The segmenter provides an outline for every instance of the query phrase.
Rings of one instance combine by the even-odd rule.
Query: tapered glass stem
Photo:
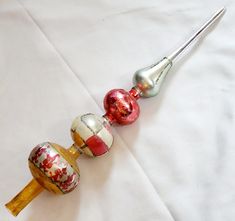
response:
[[[187,41],[171,54],[168,56],[166,57],[172,61],[174,61],[176,57],[177,57],[193,42],[196,38],[201,36],[205,30],[217,21],[224,13],[226,9],[223,7],[218,11],[203,25],[201,27],[197,32],[190,37]]]

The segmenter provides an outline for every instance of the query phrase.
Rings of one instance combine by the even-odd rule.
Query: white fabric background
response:
[[[132,220],[185,221],[234,221],[235,217],[235,156],[233,139],[235,130],[234,114],[235,110],[235,78],[234,67],[235,45],[235,5],[233,1],[205,0],[197,1],[179,0],[175,1],[165,0],[156,1],[128,0],[111,1],[107,0],[42,0],[38,1],[22,0],[0,0],[0,138],[1,142],[0,169],[1,176],[0,189],[0,220],[15,220],[3,206],[10,199],[32,179],[27,164],[28,154],[35,145],[44,141],[51,141],[67,147],[72,143],[69,131],[72,120],[78,115],[90,112],[103,115],[102,103],[105,93],[112,88],[130,89],[132,76],[135,71],[160,59],[173,50],[219,8],[225,4],[228,12],[209,35],[189,50],[174,66],[158,97],[141,100],[141,116],[133,125],[114,128],[115,142],[109,154],[97,159],[89,159],[82,157],[78,161],[81,172],[81,184],[73,193],[60,197],[44,192],[39,196],[18,216],[17,220],[98,221]]]

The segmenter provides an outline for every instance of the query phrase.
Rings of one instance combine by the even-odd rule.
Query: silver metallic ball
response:
[[[161,85],[167,73],[172,65],[172,61],[166,58],[163,58],[161,61],[148,67],[141,69],[137,71],[136,72],[134,76],[133,81],[136,87],[141,91],[140,96],[148,98],[156,95],[159,93]]]

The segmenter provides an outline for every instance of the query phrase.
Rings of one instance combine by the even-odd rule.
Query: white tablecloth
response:
[[[203,0],[197,1],[179,0],[175,1],[165,0],[154,1],[128,0],[111,1],[107,0],[1,0],[0,9],[0,169],[1,176],[0,189],[0,220],[16,220],[8,212],[3,205],[31,180],[31,175],[28,169],[27,158],[32,148],[38,143],[49,141],[68,147],[72,142],[69,131],[72,120],[78,115],[90,112],[100,115],[104,113],[102,102],[104,96],[110,89],[117,88],[131,89],[132,85],[132,75],[136,70],[159,60],[173,50],[188,37],[208,18],[224,4],[228,12],[208,36],[196,44],[175,63],[158,97],[140,100],[141,114],[137,122],[129,126],[114,128],[115,141],[111,151],[103,157],[94,159],[80,158],[78,162],[81,172],[80,187],[70,194],[58,197],[44,191],[18,216],[17,220],[32,221],[50,220],[65,221],[118,221],[122,220],[135,221],[151,220],[156,221],[234,221],[235,217],[235,147],[233,138],[235,131],[235,75],[234,70],[235,48],[235,3],[231,0]]]

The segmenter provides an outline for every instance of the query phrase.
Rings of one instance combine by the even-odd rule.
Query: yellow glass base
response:
[[[24,189],[14,197],[11,201],[6,204],[5,205],[8,210],[15,216],[17,216],[19,212],[27,206],[36,196],[44,190],[44,188],[34,179],[32,179]]]

